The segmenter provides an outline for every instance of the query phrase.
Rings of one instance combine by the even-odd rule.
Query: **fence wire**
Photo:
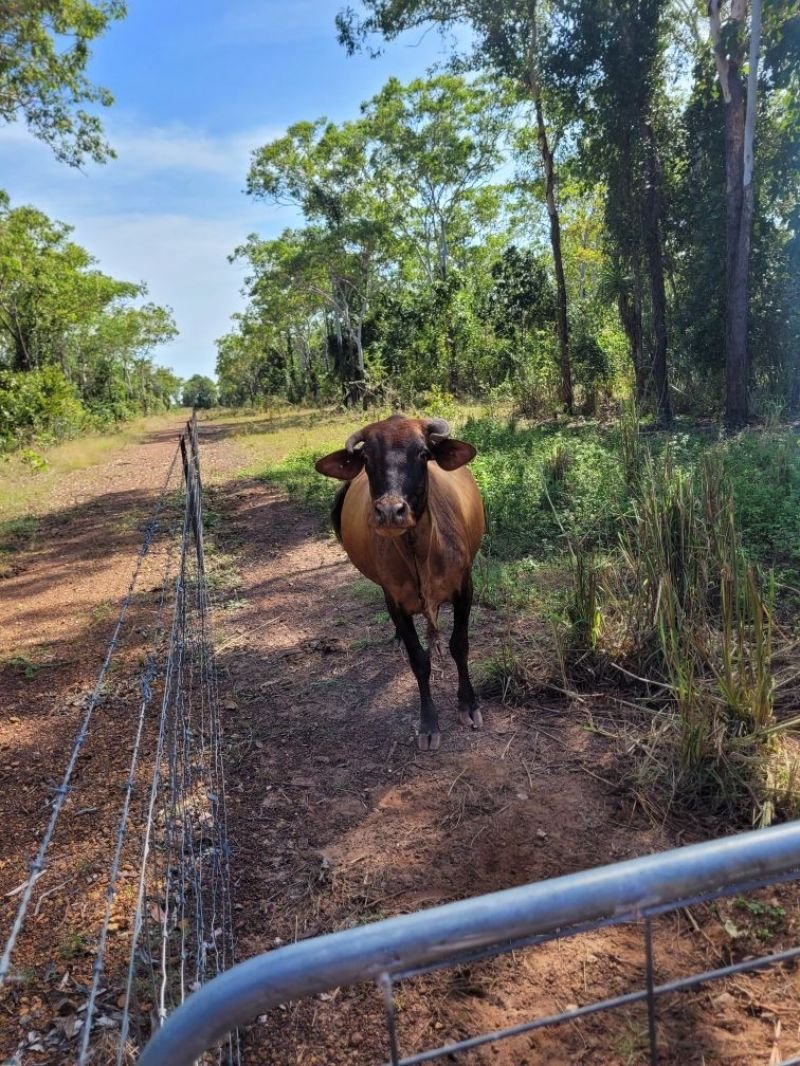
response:
[[[157,536],[162,537],[164,554],[149,645],[138,679],[138,713],[131,717],[130,743],[112,850],[105,875],[105,899],[93,944],[94,962],[86,1002],[73,1034],[78,1046],[73,1060],[80,1066],[100,1060],[128,1066],[137,1050],[191,992],[232,965],[235,957],[218,674],[213,644],[213,597],[206,573],[198,432],[194,416],[178,443],[134,563],[133,571],[102,665],[75,736],[60,787],[55,790],[50,818],[27,878],[0,963],[0,985],[15,980],[12,958],[68,795],[76,763],[89,736],[102,720],[97,715],[144,564]],[[110,923],[124,901],[119,889],[123,864],[133,868],[135,895],[130,922],[130,943],[121,975],[119,957],[108,958]],[[233,1031],[216,1053],[216,1061],[237,1065],[242,1061],[238,1033]],[[174,508],[175,472],[182,469],[183,503],[178,513]],[[118,1027],[113,1053],[109,1051],[110,1026]],[[109,1007],[110,997],[122,1007]]]
[[[160,492],[155,509],[147,525],[142,544],[138,552],[127,592],[125,596],[93,690],[86,703],[84,715],[73,743],[69,759],[60,785],[55,791],[50,818],[23,890],[14,920],[0,959],[0,987],[5,984],[9,976],[12,957],[19,935],[24,925],[36,881],[44,871],[45,861],[55,830],[69,791],[74,769],[89,732],[92,718],[100,700],[111,663],[118,646],[125,621],[141,573],[144,560],[159,529],[159,524],[176,464],[178,453],[177,448]]]
[[[232,965],[235,956],[218,673],[214,651],[212,594],[206,571],[203,528],[202,486],[197,426],[193,418],[181,440],[185,495],[180,561],[176,579],[173,620],[162,705],[139,870],[139,883],[117,1062],[123,1063],[136,1002],[136,981],[147,983],[151,1006],[150,1028],[157,1028],[188,995]],[[242,1059],[238,1032],[233,1031],[216,1053],[218,1063],[238,1064]],[[137,1040],[148,1023],[139,1018]]]

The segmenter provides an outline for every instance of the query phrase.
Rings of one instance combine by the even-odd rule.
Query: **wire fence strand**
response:
[[[142,543],[137,555],[127,592],[123,600],[111,638],[93,690],[86,704],[83,718],[73,743],[69,759],[60,785],[55,791],[50,818],[23,890],[13,923],[0,958],[0,988],[8,981],[13,953],[24,925],[36,881],[44,870],[46,857],[69,791],[73,772],[90,729],[92,718],[101,698],[105,681],[118,644],[144,561],[159,527],[159,523],[178,456],[176,448],[153,513],[147,525]]]
[[[120,774],[120,797],[104,879],[105,891],[93,944],[94,960],[82,1015],[74,1029],[76,1066],[86,1066],[98,1056],[107,1061],[108,1026],[118,1025],[117,1041],[109,1060],[127,1066],[146,1040],[193,991],[234,964],[235,956],[219,675],[214,650],[214,596],[206,571],[198,427],[194,415],[178,442],[147,526],[99,673],[86,703],[60,784],[54,792],[49,820],[28,873],[0,963],[0,986],[14,977],[12,958],[68,796],[76,766],[87,739],[97,733],[95,712],[104,699],[110,670],[115,663],[144,566],[157,535],[163,535],[165,553],[146,655],[135,679],[138,689],[137,711],[130,718],[129,751]],[[130,943],[122,960],[117,949],[109,958],[111,923],[124,898],[120,890],[124,864],[134,882],[130,920]],[[217,1049],[217,1062],[238,1066],[242,1062],[239,1035],[234,1030]],[[176,470],[182,470],[182,500],[178,517],[167,505],[174,497]]]

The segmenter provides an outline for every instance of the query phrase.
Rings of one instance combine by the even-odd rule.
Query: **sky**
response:
[[[89,73],[91,80],[112,90],[116,104],[102,113],[106,132],[118,158],[102,166],[88,163],[79,171],[57,162],[48,148],[33,139],[21,123],[0,128],[0,186],[10,194],[12,205],[31,204],[75,228],[73,238],[96,256],[101,270],[123,280],[146,282],[149,299],[172,308],[181,334],[155,353],[155,361],[172,367],[183,378],[195,373],[213,374],[216,355],[214,340],[229,330],[230,315],[243,307],[243,269],[226,258],[252,231],[269,238],[297,220],[292,210],[254,201],[243,192],[251,150],[281,135],[292,122],[324,116],[336,121],[357,117],[360,102],[371,97],[392,74],[408,82],[444,56],[438,35],[418,32],[388,46],[381,58],[349,57],[336,40],[334,18],[346,0],[129,0],[129,15],[95,43]]]

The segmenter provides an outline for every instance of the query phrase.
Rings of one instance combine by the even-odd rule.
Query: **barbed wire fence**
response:
[[[235,963],[235,953],[219,681],[213,638],[214,597],[206,569],[198,428],[194,414],[178,443],[150,517],[95,685],[85,702],[64,773],[52,797],[50,815],[25,882],[14,891],[20,897],[0,959],[0,987],[9,987],[22,978],[13,963],[19,940],[24,936],[40,880],[47,874],[63,814],[71,811],[76,766],[95,730],[112,728],[101,714],[112,668],[131,622],[131,606],[138,595],[146,561],[163,551],[150,643],[138,675],[138,711],[132,718],[132,737],[118,739],[130,752],[123,780],[118,782],[120,796],[113,849],[107,864],[102,915],[92,938],[93,966],[85,997],[72,1028],[69,1058],[81,1065],[112,1062],[127,1066],[155,1030],[188,995]],[[130,906],[130,940],[123,965],[120,951],[108,952],[114,916]],[[234,1030],[207,1060],[237,1066],[241,1061],[239,1034]],[[52,1032],[50,1039],[35,1045],[64,1062],[63,1033]],[[132,872],[135,889],[132,902],[123,891],[123,867]]]

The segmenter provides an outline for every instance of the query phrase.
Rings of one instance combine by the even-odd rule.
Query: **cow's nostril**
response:
[[[407,502],[403,500],[400,500],[396,499],[382,499],[374,502],[373,509],[376,521],[380,524],[390,523],[391,524],[403,520],[407,517],[409,510]]]

